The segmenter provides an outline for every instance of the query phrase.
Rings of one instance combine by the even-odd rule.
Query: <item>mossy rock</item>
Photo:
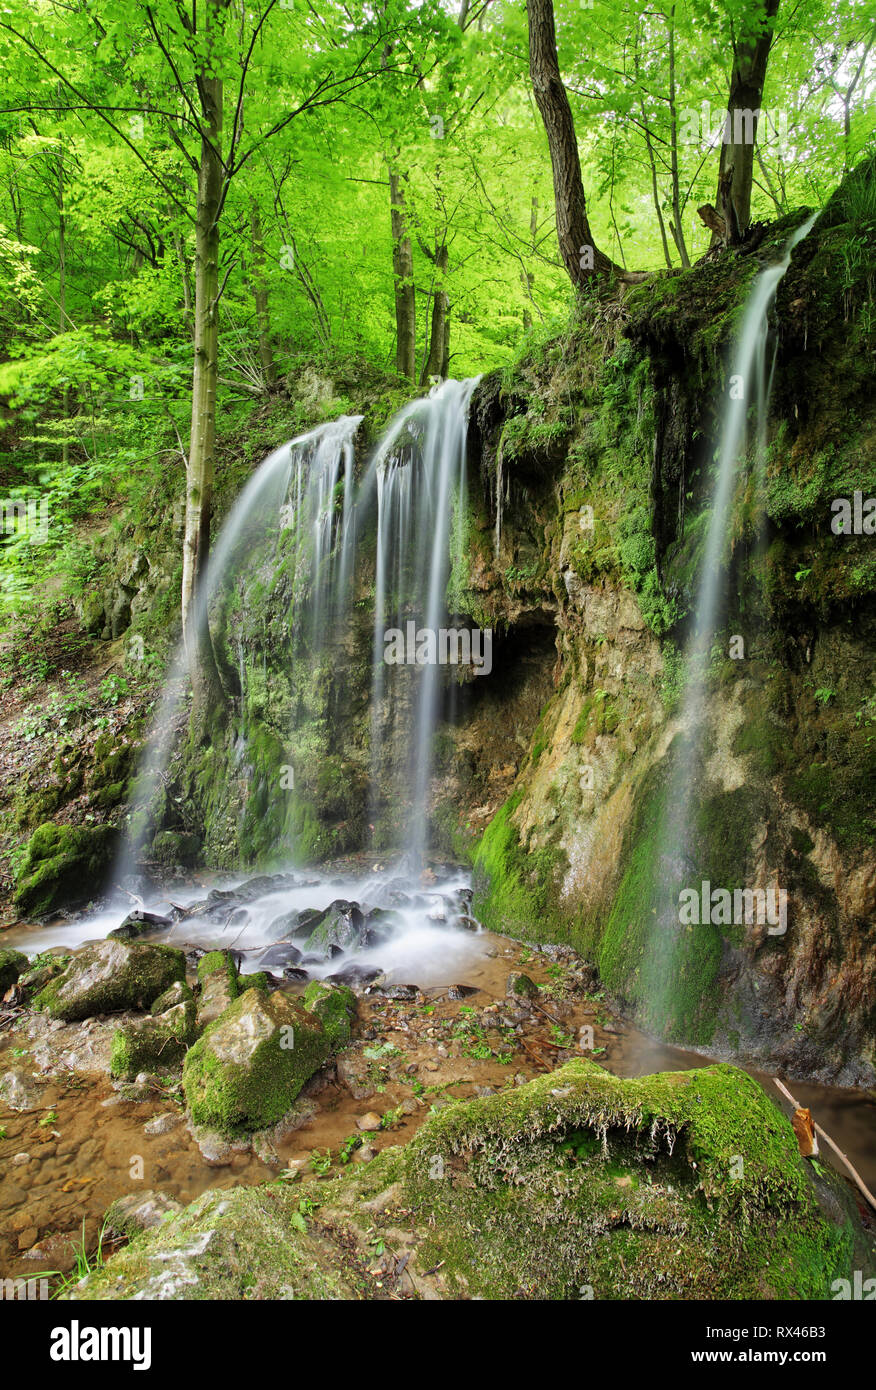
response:
[[[15,907],[23,915],[42,916],[61,904],[74,905],[87,900],[98,891],[111,859],[115,831],[109,826],[86,827],[55,824],[48,822],[38,827],[28,842],[25,857],[18,874],[14,898]]]
[[[153,1073],[171,1069],[182,1060],[189,1046],[195,1041],[197,1033],[194,1001],[189,991],[189,996],[172,1007],[164,1009],[160,1014],[132,1020],[116,1031],[112,1045],[110,1067],[112,1075],[121,1078],[132,1078],[142,1071]]]
[[[345,986],[332,986],[315,979],[307,985],[303,998],[304,1008],[318,1017],[326,1033],[333,1051],[348,1044],[352,1035],[352,1023],[356,1015],[357,1003],[354,992]]]
[[[151,843],[148,856],[158,863],[166,866],[179,865],[188,867],[197,863],[201,852],[201,840],[197,835],[187,832],[164,830],[156,834]]]
[[[240,992],[238,972],[230,952],[218,950],[208,952],[199,960],[197,970],[200,986],[197,1010],[199,1026],[204,1027],[216,1021],[236,998]]]
[[[28,957],[23,953],[10,948],[0,949],[0,996],[17,982],[21,974],[26,970],[28,963]]]
[[[62,975],[51,980],[34,999],[32,1006],[66,1022],[76,1022],[99,1013],[109,1013],[132,1008],[144,1009],[175,981],[185,981],[185,957],[182,951],[168,946],[107,940],[76,954]]]
[[[594,1063],[577,1060],[512,1092],[448,1107],[426,1122],[406,1150],[406,1204],[414,1206],[416,1227],[429,1233],[416,1258],[422,1268],[441,1264],[451,1297],[578,1299],[585,1287],[595,1299],[829,1298],[832,1280],[845,1275],[862,1252],[856,1245],[854,1203],[844,1200],[840,1180],[821,1183],[800,1156],[791,1125],[751,1077],[728,1065],[627,1080],[613,1076]]]
[[[71,1300],[136,1299],[160,1300],[235,1301],[254,1298],[333,1302],[373,1297],[373,1280],[342,1245],[318,1230],[306,1226],[298,1213],[300,1193],[282,1184],[204,1193],[182,1212],[152,1231],[136,1234],[125,1249],[62,1296]]]
[[[183,1072],[183,1086],[193,1123],[229,1135],[263,1129],[274,1124],[287,1112],[307,1080],[328,1058],[332,1045],[319,1019],[280,991],[270,995],[258,989],[247,989],[213,1022],[186,1056]]]

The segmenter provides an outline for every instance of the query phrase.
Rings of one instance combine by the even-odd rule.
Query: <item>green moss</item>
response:
[[[183,1070],[183,1085],[193,1122],[229,1135],[263,1129],[277,1122],[289,1109],[306,1081],[329,1056],[330,1042],[317,1016],[301,1008],[280,990],[270,995],[250,988],[242,993],[187,1052]]]
[[[849,1266],[853,1242],[850,1220],[833,1226],[823,1215],[790,1126],[753,1079],[727,1065],[624,1081],[589,1062],[576,1061],[515,1091],[447,1108],[424,1125],[406,1150],[406,1189],[418,1224],[430,1234],[417,1253],[421,1265],[441,1265],[451,1294],[489,1298],[577,1299],[587,1286],[593,1298],[825,1298],[832,1280]]]
[[[473,911],[482,924],[490,930],[536,940],[551,939],[551,933],[567,936],[568,928],[558,909],[559,878],[565,859],[563,852],[550,845],[524,852],[520,844],[517,830],[512,818],[525,793],[521,786],[501,807],[482,836],[473,860],[475,889]]]
[[[333,986],[314,980],[307,985],[303,997],[303,1006],[320,1020],[333,1051],[348,1044],[352,1036],[352,1023],[356,1016],[357,1004],[353,991],[343,986]]]
[[[61,905],[71,906],[84,901],[98,892],[111,859],[115,831],[109,826],[86,827],[54,824],[49,822],[38,827],[29,840],[18,874],[14,897],[15,906],[22,915],[40,916]]]
[[[21,952],[10,948],[0,949],[0,997],[18,980],[20,976],[28,967],[28,957]]]
[[[176,981],[185,982],[185,957],[182,951],[170,946],[109,940],[92,947],[87,947],[73,956],[63,974],[52,978],[34,998],[33,1006],[67,1022],[75,1022],[100,1013],[109,1013],[128,1008],[146,1008]]]
[[[111,1052],[110,1069],[113,1077],[132,1078],[142,1071],[150,1072],[163,1071],[174,1068],[183,1058],[189,1046],[196,1040],[195,1006],[190,994],[188,999],[161,1013],[127,1023],[114,1034]]]

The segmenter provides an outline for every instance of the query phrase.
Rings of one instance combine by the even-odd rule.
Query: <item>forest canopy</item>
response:
[[[823,203],[843,172],[873,150],[874,18],[866,0],[686,0],[660,7],[642,0],[532,0],[528,6],[493,0],[389,0],[377,6],[324,0],[160,0],[138,5],[126,0],[9,0],[0,19],[4,88],[0,104],[0,395],[4,403],[4,492],[11,500],[50,484],[55,515],[72,517],[112,487],[124,493],[135,461],[156,457],[187,472],[184,614],[209,542],[215,421],[248,410],[301,364],[359,360],[422,389],[434,378],[487,371],[518,351],[524,334],[548,332],[567,316],[577,274],[581,213],[604,269],[618,275],[690,266],[736,218],[727,154],[728,104],[760,95],[744,142],[750,155],[743,225]],[[563,162],[569,154],[581,165],[563,251]],[[17,600],[18,570],[3,569],[6,605]],[[537,67],[544,58],[556,78],[549,101]],[[8,563],[20,537],[4,544]]]

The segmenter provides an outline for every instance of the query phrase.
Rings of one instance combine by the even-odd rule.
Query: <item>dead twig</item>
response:
[[[870,1205],[872,1209],[876,1211],[876,1200],[851,1162],[825,1130],[818,1123],[813,1120],[814,1129],[842,1161],[852,1176],[856,1184]],[[786,1087],[777,1078],[773,1078],[774,1083],[786,1099],[798,1110],[802,1108]]]

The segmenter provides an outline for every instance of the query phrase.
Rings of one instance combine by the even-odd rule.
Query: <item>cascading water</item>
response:
[[[755,476],[758,494],[762,493],[766,450],[766,422],[775,362],[775,346],[769,351],[769,314],[779,284],[789,266],[794,248],[807,235],[818,215],[813,213],[789,238],[781,262],[763,269],[756,277],[744,315],[732,362],[718,445],[714,491],[701,565],[692,632],[686,654],[686,674],[679,737],[672,753],[672,763],[662,805],[653,875],[655,907],[642,968],[644,1002],[651,1024],[671,1034],[673,1023],[669,1002],[686,967],[683,957],[683,937],[677,909],[680,889],[697,887],[693,815],[695,789],[705,763],[706,693],[709,660],[723,605],[733,501],[739,471],[746,455],[749,412],[753,403],[756,407]],[[692,928],[700,933],[704,951],[721,951],[717,931],[707,941],[708,925]]]
[[[433,644],[431,659],[398,666],[385,662],[387,630],[439,633],[446,614],[446,595],[454,548],[453,520],[465,503],[467,410],[476,381],[449,381],[404,408],[391,423],[357,486],[353,444],[361,417],[344,416],[284,445],[265,460],[243,489],[216,541],[191,621],[208,626],[220,673],[239,713],[234,762],[245,769],[253,729],[246,702],[251,681],[265,681],[268,636],[250,594],[283,579],[272,617],[282,625],[290,671],[288,746],[307,747],[311,712],[295,693],[296,668],[328,687],[343,683],[343,672],[332,669],[337,653],[350,638],[355,596],[366,591],[372,532],[376,532],[372,658],[372,803],[396,807],[400,833],[393,847],[404,852],[404,879],[393,868],[347,878],[280,873],[242,885],[232,879],[196,908],[197,884],[175,884],[172,902],[134,874],[157,826],[166,823],[168,767],[175,739],[182,733],[187,686],[185,653],[177,652],[141,766],[129,834],[115,870],[116,899],[101,913],[40,933],[42,944],[78,944],[118,924],[118,896],[146,895],[150,908],[178,922],[163,939],[236,948],[246,969],[287,967],[292,978],[336,972],[338,951],[355,950],[358,972],[417,972],[419,979],[440,978],[478,953],[466,877],[450,873],[424,893],[419,877],[427,844],[429,790],[441,675]],[[296,845],[285,846],[294,864]]]
[[[438,704],[440,670],[436,660],[423,660],[416,633],[438,634],[446,615],[446,593],[451,561],[451,529],[454,507],[463,507],[466,489],[466,445],[468,405],[477,379],[446,382],[428,398],[411,403],[396,417],[373,457],[365,489],[374,477],[378,515],[372,667],[372,808],[375,812],[380,786],[389,784],[411,812],[404,844],[413,865],[420,865],[426,848],[429,786]],[[386,663],[388,631],[403,634],[407,657],[415,656],[416,666]]]

